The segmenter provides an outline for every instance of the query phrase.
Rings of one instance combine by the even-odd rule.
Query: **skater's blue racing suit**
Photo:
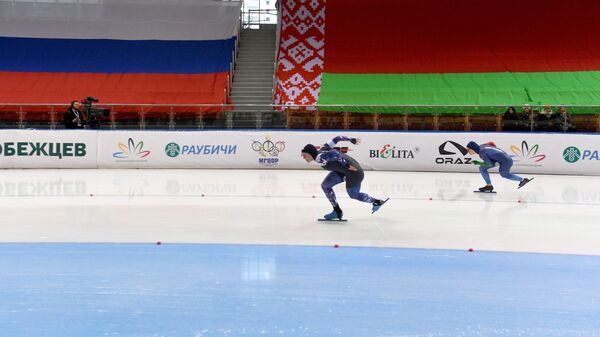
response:
[[[488,171],[491,168],[495,167],[497,162],[499,165],[499,172],[501,176],[507,179],[518,181],[524,180],[520,177],[509,172],[513,164],[513,160],[507,153],[500,149],[489,144],[480,144],[478,149],[473,149],[480,157],[484,163],[479,168],[480,172],[486,183],[486,184],[491,185],[491,180]]]
[[[346,180],[346,189],[349,196],[354,199],[364,202],[373,203],[375,199],[367,194],[360,192],[361,184],[364,177],[364,171],[356,160],[344,153],[337,151],[334,147],[339,141],[348,141],[356,145],[356,138],[351,138],[343,136],[337,136],[321,147],[315,161],[325,169],[331,171],[322,182],[321,186],[326,196],[334,208],[338,205],[333,187],[338,184]],[[350,167],[353,167],[357,170],[351,170]]]

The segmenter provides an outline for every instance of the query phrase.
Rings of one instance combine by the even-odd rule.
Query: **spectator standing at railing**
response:
[[[536,125],[535,130],[545,132],[553,132],[562,131],[562,123],[560,114],[553,113],[552,108],[547,105],[543,107],[543,111],[537,116],[536,121]]]
[[[67,110],[64,115],[64,125],[65,129],[83,129],[84,121],[83,113],[80,111],[81,103],[78,101],[72,101],[69,108]]]
[[[503,131],[520,131],[522,127],[520,125],[521,118],[517,113],[514,107],[509,107],[505,112],[503,115]]]
[[[567,132],[574,131],[574,128],[571,122],[570,116],[567,110],[566,106],[562,105],[559,108],[558,113],[560,117],[561,124],[560,125],[560,131]]]
[[[531,107],[529,104],[525,104],[524,106],[523,104],[523,111],[521,112],[521,116],[524,123],[523,125],[524,125],[523,131],[531,131],[531,126],[535,118],[535,116],[536,110],[532,111]]]

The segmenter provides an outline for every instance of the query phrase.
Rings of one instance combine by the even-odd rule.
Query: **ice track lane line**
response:
[[[183,195],[155,194],[135,195],[113,194],[95,194],[91,195],[64,195],[60,196],[54,195],[0,195],[0,198],[88,198],[101,197],[120,198],[196,198],[200,199],[207,198],[261,198],[304,199],[327,199],[323,196],[303,196],[247,195],[232,194],[230,195]],[[599,206],[600,202],[596,203],[569,202],[547,201],[531,201],[520,199],[509,200],[501,199],[500,194],[488,195],[483,194],[481,200],[471,199],[463,199],[449,200],[437,198],[429,199],[431,197],[415,198],[404,197],[393,195],[387,196],[395,200],[421,201],[436,202],[448,202],[452,203],[459,202],[476,202],[513,203],[534,204],[557,205],[589,206],[594,205]],[[338,195],[338,199],[343,200],[351,200],[348,196]],[[488,198],[491,200],[485,200],[482,198]],[[492,200],[492,198],[497,199],[501,200]]]

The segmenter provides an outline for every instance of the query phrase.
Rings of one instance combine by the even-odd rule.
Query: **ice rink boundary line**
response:
[[[319,244],[304,244],[300,243],[294,244],[251,243],[211,242],[175,242],[163,241],[159,244],[153,241],[80,241],[76,242],[72,241],[0,241],[0,246],[13,245],[70,245],[74,246],[97,245],[112,245],[116,246],[125,245],[147,246],[158,247],[150,249],[161,249],[165,246],[222,246],[234,248],[237,246],[256,247],[288,248],[295,247],[334,248],[341,249],[348,248],[352,249],[395,250],[409,250],[425,251],[433,253],[438,252],[442,255],[431,255],[446,257],[445,252],[464,252],[466,256],[472,256],[478,253],[489,254],[547,255],[564,256],[576,256],[592,258],[600,258],[600,255],[573,253],[567,253],[539,251],[497,250],[490,250],[478,249],[472,252],[462,248],[435,248],[404,246],[400,246],[346,245],[341,245],[335,248],[334,244],[329,245]]]
[[[267,198],[271,199],[275,198],[288,199],[327,199],[323,196],[272,196],[250,195],[241,195],[237,194],[233,195],[180,195],[158,194],[130,195],[118,194],[95,194],[91,195],[7,195],[2,195],[0,198],[74,198],[117,197],[122,198],[137,199],[146,197],[151,198],[205,198]],[[492,198],[498,198],[497,195],[488,195],[482,194],[480,200],[470,199],[464,199],[450,200],[431,197],[415,198],[400,197],[392,195],[388,197],[392,200],[427,201],[430,202],[485,202],[508,203],[537,204],[554,205],[562,205],[585,206],[600,205],[600,203],[563,202],[541,201],[529,201],[521,199],[509,200],[492,200]],[[347,200],[351,200],[348,196],[338,195],[338,199]],[[491,200],[485,200],[482,198],[488,198]]]

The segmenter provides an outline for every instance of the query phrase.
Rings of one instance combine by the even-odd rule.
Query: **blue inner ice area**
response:
[[[328,336],[372,337],[383,336],[586,336],[600,336],[600,256],[588,256],[416,249],[289,246],[173,244],[0,244],[0,335],[24,337],[140,336]]]

